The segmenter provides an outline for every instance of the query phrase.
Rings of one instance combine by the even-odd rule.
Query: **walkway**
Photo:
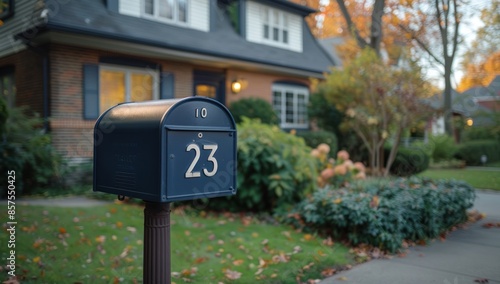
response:
[[[490,192],[478,192],[474,208],[481,212],[486,214],[486,218],[466,228],[451,233],[445,241],[435,241],[427,246],[419,246],[411,248],[405,257],[395,257],[391,259],[378,259],[356,266],[350,270],[342,272],[320,282],[322,284],[342,283],[347,284],[424,284],[437,283],[441,284],[490,283],[500,283],[500,227],[483,228],[483,224],[500,225],[500,193]]]

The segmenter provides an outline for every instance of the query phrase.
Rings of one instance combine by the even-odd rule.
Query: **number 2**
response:
[[[201,152],[200,148],[196,143],[192,143],[187,146],[186,151],[188,152],[194,149],[195,153],[195,156],[193,160],[187,170],[185,174],[185,178],[192,178],[201,177],[201,173],[198,171],[193,172],[194,169],[200,158]],[[214,176],[217,172],[218,168],[218,162],[214,156],[214,155],[218,148],[218,144],[214,144],[210,145],[203,145],[203,150],[211,150],[207,160],[213,164],[213,169],[209,172],[205,167],[203,170],[204,175],[208,177]]]

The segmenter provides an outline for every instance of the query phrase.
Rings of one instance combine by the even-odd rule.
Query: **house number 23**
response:
[[[195,155],[193,160],[187,170],[185,174],[185,178],[194,178],[201,177],[201,172],[197,171],[193,171],[200,158],[201,150],[199,146],[194,143],[192,143],[187,146],[186,151],[188,152],[194,149]],[[218,163],[214,155],[218,148],[218,144],[213,144],[211,145],[203,145],[203,150],[209,150],[211,151],[207,159],[207,160],[213,164],[213,169],[210,171],[204,167],[203,171],[204,175],[208,177],[214,176],[217,172],[218,168]]]

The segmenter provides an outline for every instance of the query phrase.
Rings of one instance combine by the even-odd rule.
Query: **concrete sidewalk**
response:
[[[500,194],[492,192],[478,192],[474,208],[481,212],[486,214],[486,218],[481,220],[465,229],[461,229],[450,233],[445,241],[435,241],[427,246],[418,246],[411,248],[405,257],[394,257],[390,259],[378,259],[356,266],[350,270],[342,272],[320,282],[322,284],[340,283],[347,284],[397,284],[411,284],[434,283],[444,284],[487,283],[500,283],[500,228],[496,227],[487,229],[481,225],[488,223],[500,223]]]

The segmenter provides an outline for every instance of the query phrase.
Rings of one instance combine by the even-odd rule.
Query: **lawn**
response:
[[[475,169],[467,168],[463,169],[430,169],[418,175],[435,179],[450,179],[463,180],[476,188],[481,189],[491,189],[500,191],[500,169]]]
[[[298,277],[302,281],[324,278],[321,274],[352,262],[348,247],[308,234],[298,233],[289,227],[260,221],[255,217],[243,215],[224,214],[220,215],[187,213],[181,210],[175,210],[171,217],[171,251],[173,283],[233,283],[297,283]],[[141,283],[143,256],[143,208],[137,205],[119,204],[89,208],[71,208],[28,206],[16,206],[16,254],[17,260],[16,275],[22,279],[22,283]],[[0,236],[0,256],[4,260],[8,257],[7,246],[8,235],[5,225]],[[4,270],[0,275],[0,281],[7,279],[8,274]],[[4,209],[0,214],[0,220],[8,220]]]

